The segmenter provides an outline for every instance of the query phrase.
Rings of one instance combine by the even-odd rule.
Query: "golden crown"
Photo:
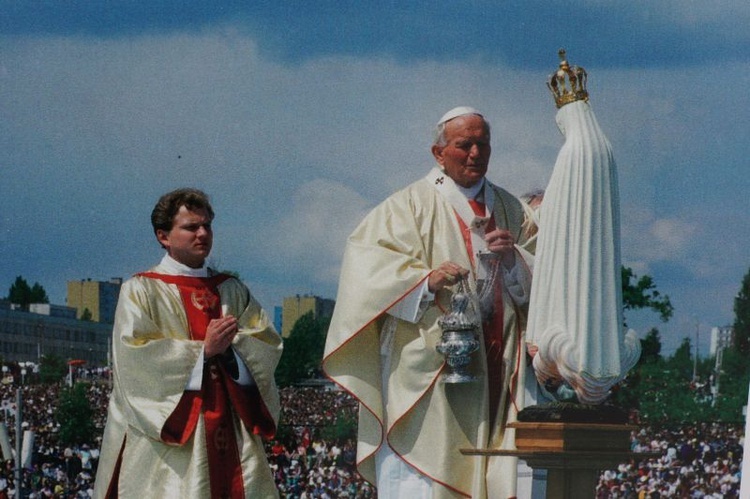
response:
[[[586,88],[587,80],[587,73],[584,68],[577,66],[570,66],[566,58],[566,50],[561,48],[558,52],[561,61],[558,69],[554,74],[550,75],[547,85],[554,97],[558,109],[566,104],[580,100],[588,101],[588,93]]]

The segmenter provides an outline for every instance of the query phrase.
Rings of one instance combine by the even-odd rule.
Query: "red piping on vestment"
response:
[[[367,327],[378,319],[389,310],[398,302],[413,291],[423,283],[432,273],[431,271],[415,285],[389,304],[388,306],[384,308],[382,312],[368,321],[361,327],[348,339],[327,355],[322,361],[325,365],[326,360],[347,344],[356,336],[360,334]],[[323,366],[324,372],[325,370],[325,366]]]
[[[401,460],[421,474],[433,481],[449,489],[466,497],[470,497],[472,496],[428,474],[408,460],[391,446],[389,441],[390,431],[386,432],[386,442],[388,446]],[[417,399],[414,404],[405,411],[400,418],[396,419],[391,425],[390,428],[394,428],[399,422],[401,420],[408,415],[413,408],[422,400],[429,390],[432,389],[439,378],[445,366],[445,361],[428,387]]]
[[[328,372],[326,368],[326,361],[332,356],[349,343],[365,329],[377,320],[403,298],[412,292],[422,284],[434,271],[430,271],[424,278],[420,279],[417,283],[396,299],[389,304],[382,312],[368,321],[344,342],[322,359],[322,367],[324,375],[331,381],[357,400],[360,405],[370,412],[379,424],[381,431],[380,443],[374,451],[356,462],[358,470],[360,464],[366,460],[374,457],[382,446],[384,441],[383,434],[384,425],[383,422],[368,405],[363,402],[355,393],[346,386],[334,379]],[[381,384],[382,382],[382,372],[381,374]]]

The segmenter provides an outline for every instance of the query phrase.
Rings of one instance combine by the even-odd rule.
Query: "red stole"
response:
[[[232,403],[249,401],[233,400],[235,393],[241,391],[231,379],[217,357],[206,360],[203,372],[202,387],[200,391],[185,391],[175,411],[168,418],[162,430],[162,439],[170,444],[184,444],[192,435],[201,412],[204,417],[211,498],[244,498],[244,484],[232,413]],[[173,276],[147,272],[138,275],[161,280],[178,287],[187,317],[192,340],[204,340],[209,321],[222,317],[221,303],[218,286],[231,276],[224,274],[203,278],[184,276]],[[263,405],[258,394],[257,399],[252,401],[256,406]]]
[[[503,383],[504,319],[504,306],[502,294],[502,280],[499,275],[495,281],[495,288],[493,292],[493,311],[490,317],[482,322],[482,327],[485,346],[488,382],[490,422],[490,429],[495,425]],[[472,244],[470,231],[461,218],[457,216],[467,251],[472,262],[474,264],[474,252]],[[477,216],[485,216],[485,204],[472,199],[468,202]],[[493,213],[485,229],[485,233],[490,232],[496,229]]]

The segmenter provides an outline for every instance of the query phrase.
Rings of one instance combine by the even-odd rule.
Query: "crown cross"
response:
[[[560,49],[558,53],[561,61],[558,69],[554,74],[550,75],[547,85],[553,95],[556,105],[558,109],[566,104],[580,100],[588,101],[588,93],[586,88],[587,82],[587,73],[584,68],[577,66],[570,66],[566,58],[566,53],[565,49]]]

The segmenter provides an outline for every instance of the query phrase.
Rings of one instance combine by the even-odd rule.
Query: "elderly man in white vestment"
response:
[[[152,224],[158,241],[167,252],[159,265],[128,280],[122,287],[116,313],[113,336],[114,383],[96,480],[96,498],[274,498],[278,495],[260,438],[274,435],[280,406],[273,374],[283,347],[267,316],[245,286],[237,278],[210,270],[204,263],[211,250],[213,210],[205,193],[194,189],[181,189],[163,195],[152,212]]]
[[[518,199],[485,179],[491,152],[489,123],[478,110],[462,106],[448,112],[438,121],[432,152],[437,164],[424,178],[396,193],[375,208],[349,237],[343,260],[336,306],[328,334],[324,359],[325,373],[360,401],[357,461],[362,476],[376,484],[379,498],[434,498],[463,497],[503,499],[515,496],[516,464],[515,459],[462,455],[463,448],[513,448],[513,432],[505,427],[521,407],[523,369],[526,361],[523,334],[531,277],[521,246],[525,241],[523,233],[524,210]],[[447,368],[444,357],[435,350],[442,336],[438,320],[450,310],[451,296],[462,287],[471,297],[489,296],[489,303],[476,314],[481,342],[469,368],[478,380],[471,383],[443,383],[440,374]],[[486,289],[490,293],[477,293],[478,285]]]

